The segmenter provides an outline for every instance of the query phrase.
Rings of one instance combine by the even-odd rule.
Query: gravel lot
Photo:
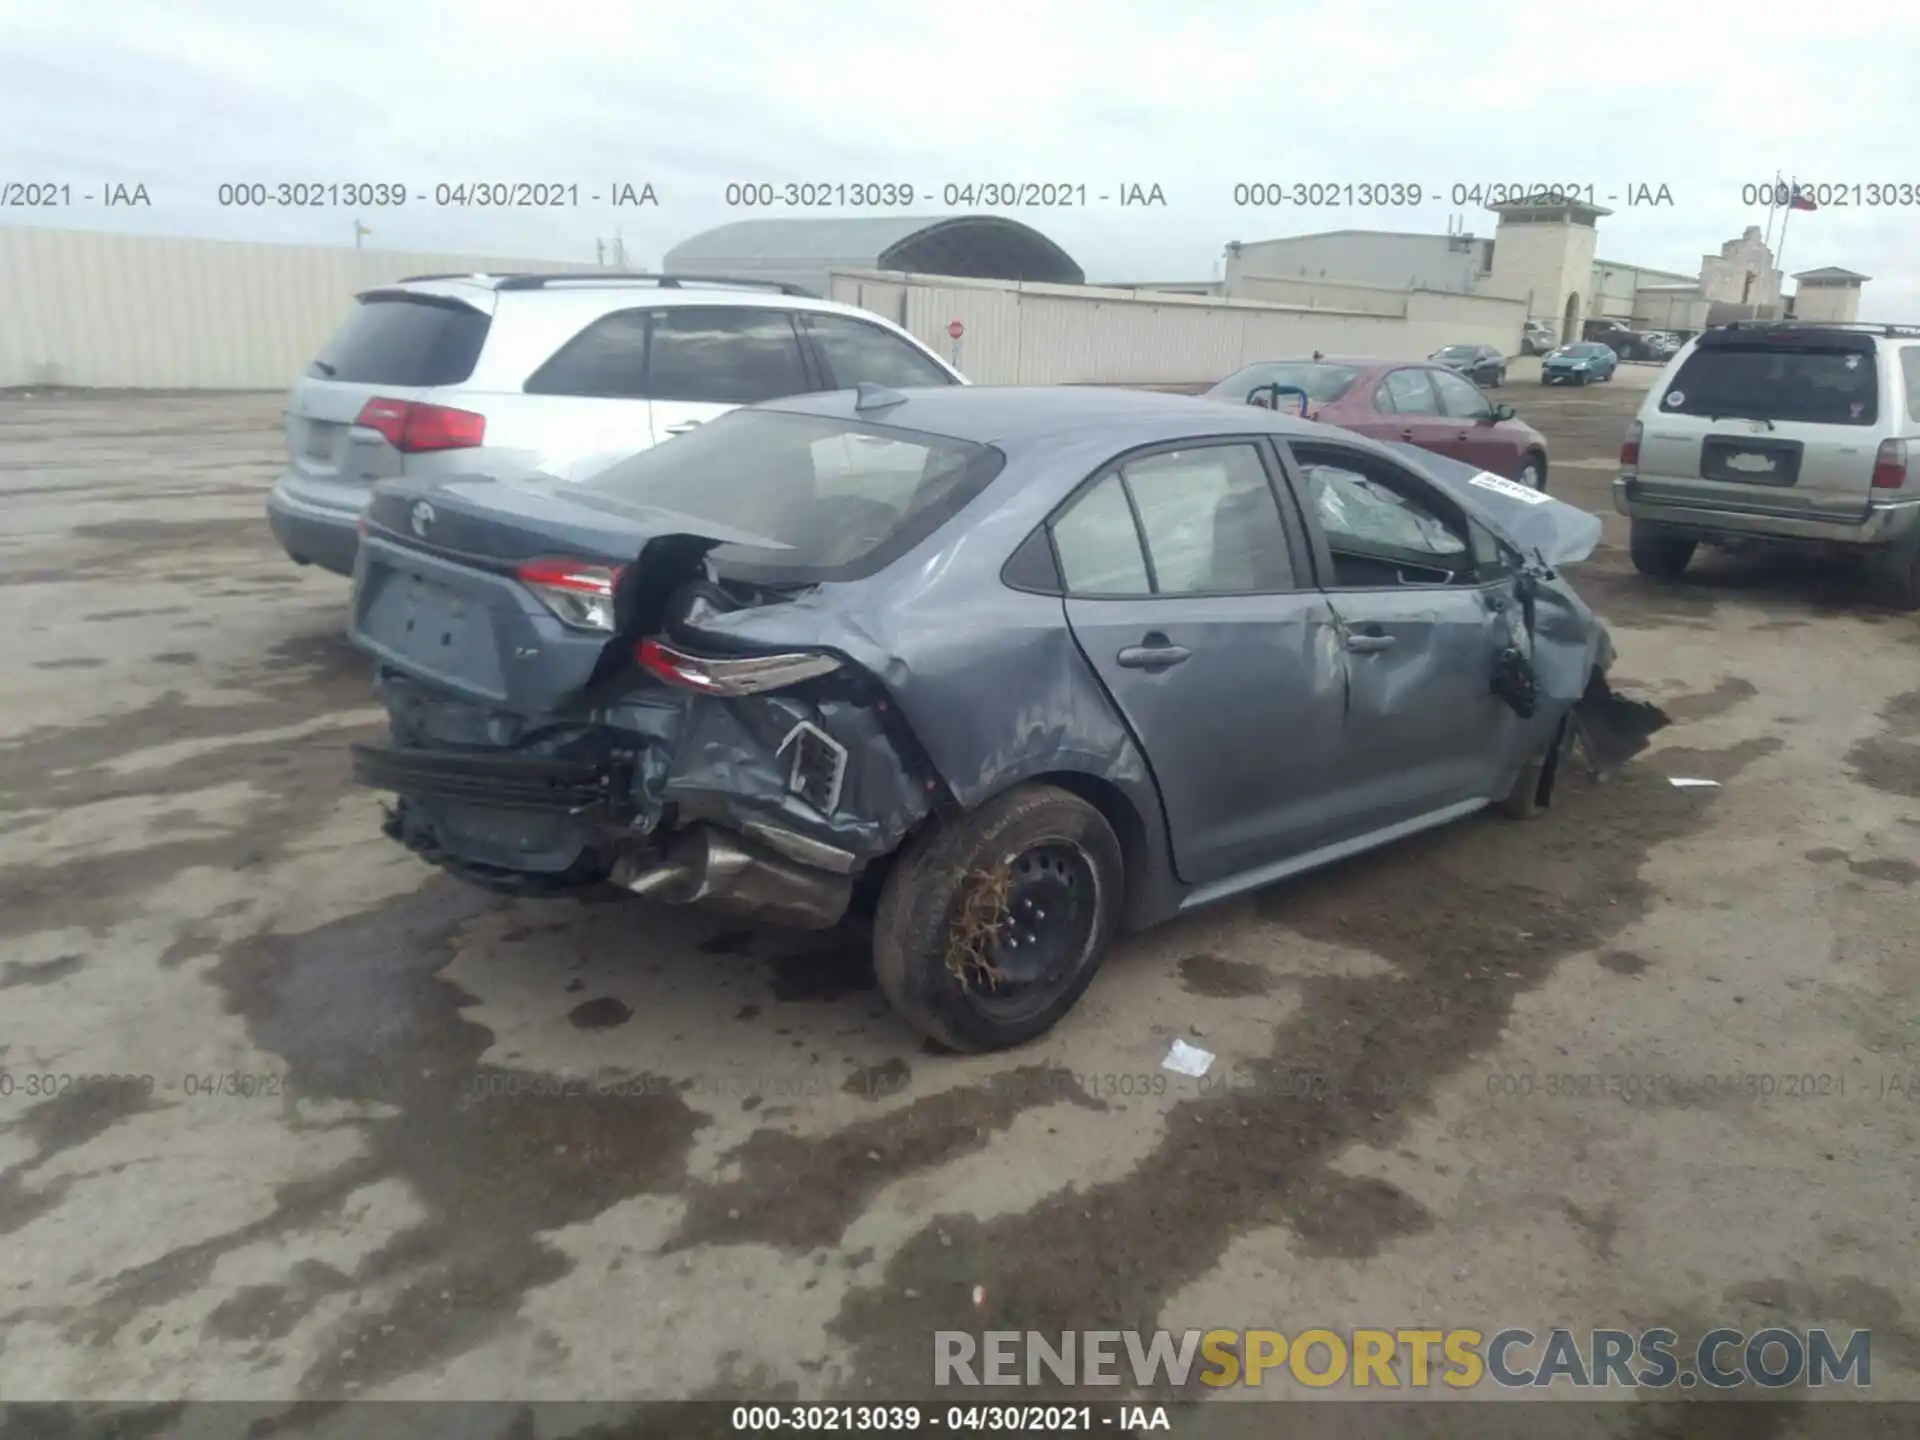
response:
[[[1012,1058],[930,1056],[889,1016],[854,950],[630,905],[499,901],[444,880],[378,836],[376,799],[345,784],[345,744],[376,731],[364,670],[340,635],[346,585],[283,560],[260,512],[278,455],[277,397],[0,396],[0,625],[0,776],[0,1325],[0,1396],[27,1398],[918,1396],[929,1386],[934,1328],[1672,1325],[1872,1326],[1876,1393],[1920,1398],[1920,1101],[1920,1057],[1914,905],[1920,858],[1920,623],[1874,611],[1848,578],[1710,560],[1685,588],[1659,589],[1630,573],[1606,496],[1614,451],[1650,366],[1597,389],[1545,392],[1518,368],[1503,395],[1552,440],[1554,492],[1609,515],[1609,541],[1579,579],[1616,631],[1619,680],[1664,704],[1676,723],[1611,784],[1578,780],[1532,825],[1478,819],[1127,942],[1057,1034]],[[1214,1051],[1233,1085],[1206,1093],[1157,1067],[1174,1035]],[[1652,1098],[1544,1093],[1560,1074],[1672,1077]],[[48,1076],[151,1074],[155,1090],[35,1090]],[[621,1077],[626,1094],[533,1094],[560,1077]],[[1739,1434],[1814,1435],[1819,1417],[1779,1410]],[[1256,1080],[1263,1065],[1320,1077],[1305,1097]],[[1709,1078],[1751,1075],[1769,1094],[1734,1094]]]

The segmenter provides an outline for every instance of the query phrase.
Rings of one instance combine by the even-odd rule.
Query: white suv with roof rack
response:
[[[610,461],[666,440],[735,407],[799,393],[855,388],[863,382],[898,388],[966,384],[964,377],[903,329],[865,310],[820,299],[793,285],[707,276],[582,273],[418,276],[370,290],[293,387],[284,414],[288,466],[271,490],[266,509],[275,535],[293,560],[350,576],[358,544],[357,521],[375,482],[398,475],[550,473],[579,479]]]
[[[1900,609],[1920,609],[1920,327],[1862,322],[1741,322],[1709,330],[1686,343],[1646,397],[1623,445],[1614,492],[1616,509],[1631,520],[1631,559],[1642,573],[1669,581],[1681,577],[1698,546],[1784,545],[1866,556]]]

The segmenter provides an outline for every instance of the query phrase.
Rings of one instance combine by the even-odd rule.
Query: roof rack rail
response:
[[[495,288],[501,291],[534,290],[568,282],[597,283],[649,283],[661,288],[679,288],[685,285],[710,285],[726,287],[765,289],[788,295],[810,298],[820,298],[811,291],[797,285],[772,280],[743,277],[699,274],[597,271],[582,271],[545,273],[516,273],[498,277]]]
[[[420,282],[447,280],[483,280],[493,278],[485,272],[473,272],[449,272],[406,276],[392,283],[402,284]]]
[[[1920,323],[1828,320],[1787,318],[1774,320],[1751,319],[1727,321],[1717,328],[1732,329],[1799,328],[1853,330],[1885,335],[1890,337],[1920,335]]]

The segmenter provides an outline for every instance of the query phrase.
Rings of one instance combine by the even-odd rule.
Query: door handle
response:
[[[1187,648],[1170,644],[1149,644],[1122,648],[1116,655],[1116,663],[1122,667],[1147,670],[1158,670],[1172,667],[1185,661],[1191,653]]]
[[[1404,427],[1399,431],[1400,435],[1403,440],[1413,440],[1415,432],[1411,427]]]
[[[687,421],[665,427],[668,435],[678,435],[686,433],[698,427],[702,422],[698,421]]]
[[[1346,648],[1352,653],[1372,653],[1386,650],[1395,643],[1395,637],[1385,633],[1377,626],[1369,626],[1365,631],[1348,635],[1346,639]]]

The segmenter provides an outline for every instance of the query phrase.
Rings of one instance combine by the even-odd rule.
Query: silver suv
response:
[[[1700,543],[1730,546],[1759,542],[1865,555],[1877,571],[1895,605],[1920,609],[1920,327],[1850,322],[1738,322],[1705,332],[1685,345],[1647,395],[1622,447],[1614,494],[1616,509],[1631,520],[1631,555],[1637,570],[1666,580],[1680,577]]]
[[[708,277],[573,273],[419,276],[360,294],[355,309],[294,386],[284,414],[288,466],[271,490],[266,509],[274,533],[292,559],[350,576],[358,544],[357,520],[377,480],[472,472],[498,477],[534,470],[580,479],[610,461],[660,443],[736,406],[807,392],[854,388],[866,381],[894,388],[964,384],[965,378],[907,332],[864,310],[821,300],[791,285]]]

